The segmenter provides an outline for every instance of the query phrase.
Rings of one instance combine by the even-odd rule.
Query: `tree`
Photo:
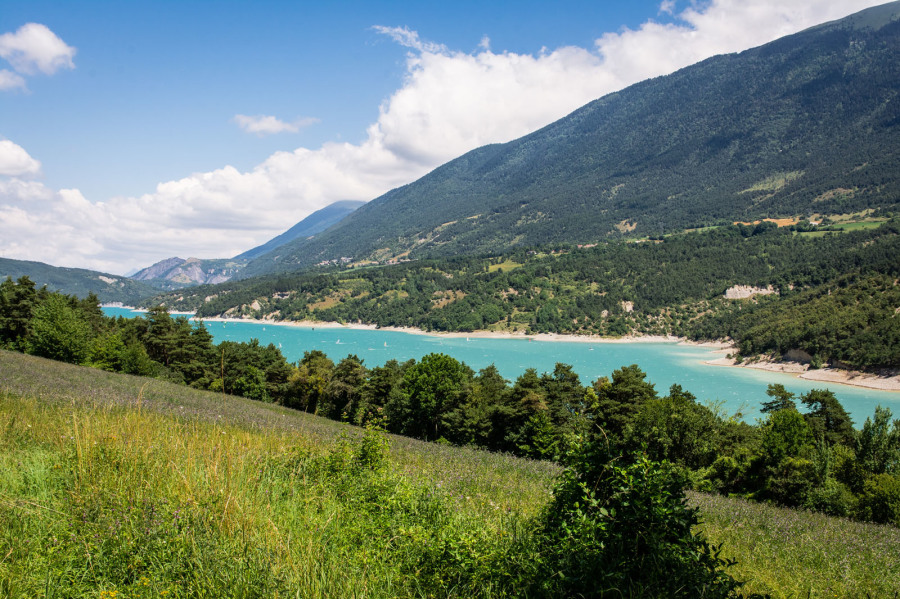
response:
[[[814,436],[823,438],[830,447],[836,444],[842,444],[848,447],[853,447],[855,440],[855,433],[851,418],[831,391],[827,390],[812,390],[801,396],[801,402],[810,410],[805,416]]]
[[[803,416],[793,409],[782,409],[770,413],[763,427],[761,450],[761,461],[764,468],[765,482],[762,494],[771,499],[786,505],[799,505],[805,502],[808,495],[812,488],[823,481],[819,480],[814,463],[810,458],[814,450],[814,441],[812,433]]]
[[[93,330],[80,311],[73,307],[70,298],[57,294],[52,294],[34,308],[30,324],[30,330],[25,341],[29,353],[56,360],[78,364],[86,362],[91,355]]]
[[[308,412],[314,413],[329,381],[333,373],[334,365],[324,352],[317,350],[305,351],[296,369],[290,373],[287,383],[287,391],[283,401],[284,405]]]
[[[883,473],[871,477],[865,481],[858,508],[858,515],[861,519],[900,526],[900,476]]]
[[[33,310],[42,298],[40,293],[36,290],[34,282],[26,275],[18,279],[15,284],[9,276],[0,286],[0,342],[3,342],[16,349],[29,333]],[[46,291],[42,290],[45,298]]]
[[[761,412],[767,414],[781,410],[791,409],[796,411],[796,405],[793,400],[795,394],[786,390],[782,384],[769,384],[766,393],[773,400],[763,402]]]
[[[423,357],[421,361],[406,370],[401,385],[402,395],[397,398],[398,402],[390,412],[392,430],[414,437],[433,441],[444,437],[453,441],[459,432],[456,426],[462,415],[459,411],[470,391],[473,373],[468,367],[448,355],[432,353]]]
[[[585,419],[584,415],[587,409],[584,403],[584,389],[577,374],[569,364],[556,363],[552,375],[544,374],[541,378],[541,382],[546,394],[546,400],[550,418],[558,434],[582,431],[585,427]]]
[[[673,384],[667,397],[647,401],[635,418],[628,432],[629,446],[635,449],[645,447],[649,457],[655,460],[668,460],[691,469],[697,469],[710,466],[724,449],[725,440],[721,430],[722,424],[718,417],[708,408],[696,403],[696,398],[690,393],[683,390],[679,385]]]
[[[787,458],[804,456],[813,448],[813,438],[811,430],[803,417],[795,410],[785,409],[770,413],[763,426],[762,451],[767,464],[775,466]]]
[[[510,390],[501,394],[498,402],[494,404],[490,411],[490,434],[487,445],[494,450],[514,452],[522,445],[530,444],[526,423],[537,414],[547,411],[546,393],[539,376],[534,368],[529,368],[519,376]]]
[[[320,402],[317,407],[317,413],[332,419],[337,419],[356,421],[357,412],[363,395],[363,390],[368,372],[363,363],[357,356],[351,354],[339,362],[333,371],[330,380],[326,385]]]
[[[501,403],[508,389],[508,381],[504,379],[495,365],[491,364],[483,369],[474,377],[469,398],[462,411],[462,421],[459,425],[461,443],[473,443],[483,446],[490,446],[494,412]]]
[[[358,425],[366,425],[373,420],[378,421],[384,418],[383,409],[386,405],[399,391],[399,387],[403,377],[404,367],[411,364],[402,365],[395,359],[387,361],[383,366],[375,366],[369,371],[367,379],[362,390],[362,403],[357,412],[356,421]]]
[[[632,422],[644,404],[658,397],[653,384],[645,381],[646,375],[637,365],[633,365],[625,366],[613,372],[611,382],[605,376],[597,380],[593,385],[598,396],[596,421],[610,438],[619,443],[624,442],[626,429]]]
[[[857,462],[864,472],[873,475],[900,472],[900,420],[894,420],[891,425],[892,415],[890,409],[878,406],[875,411],[874,418],[867,418],[859,434],[856,446],[856,456]]]

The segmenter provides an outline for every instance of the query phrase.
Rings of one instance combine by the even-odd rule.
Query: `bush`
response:
[[[900,477],[889,474],[878,474],[867,479],[864,484],[863,491],[859,499],[858,512],[858,517],[864,520],[900,526]]]
[[[769,469],[769,475],[761,495],[782,505],[795,506],[803,505],[816,483],[816,475],[815,464],[809,459],[787,457],[776,466]]]
[[[67,298],[60,295],[51,295],[35,308],[31,322],[31,332],[26,340],[29,353],[51,359],[78,364],[86,361],[90,356],[92,348],[92,330],[82,313],[71,306]]]
[[[594,597],[614,596],[685,597],[732,597],[741,584],[724,570],[734,563],[720,557],[719,549],[692,531],[698,523],[697,510],[686,506],[683,490],[686,481],[669,463],[652,462],[643,454],[617,455],[595,444],[579,454],[562,475],[551,504],[544,514],[538,534],[539,556],[536,560],[531,590],[535,596],[558,597],[563,596]]]
[[[811,490],[808,494],[805,507],[811,510],[818,511],[832,516],[845,517],[849,516],[855,509],[855,499],[849,488],[844,484],[829,477],[822,486]]]

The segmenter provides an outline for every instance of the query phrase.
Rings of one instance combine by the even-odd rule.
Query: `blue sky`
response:
[[[741,50],[878,3],[867,0],[755,0],[588,2],[216,2],[52,2],[4,0],[0,16],[0,256],[121,273],[170,256],[227,257],[262,243],[326,204],[343,199],[367,200],[418,177],[447,160],[484,143],[508,141],[559,118],[588,101],[645,78],[666,73],[718,53]]]

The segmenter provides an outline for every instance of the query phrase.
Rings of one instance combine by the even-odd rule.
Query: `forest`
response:
[[[848,19],[813,28],[745,52],[714,57],[664,77],[646,80],[592,102],[548,126],[511,142],[481,147],[447,163],[422,178],[372,200],[331,229],[311,239],[299,239],[247,265],[247,275],[292,271],[332,259],[424,258],[507,253],[518,247],[557,243],[582,244],[666,234],[692,228],[765,218],[847,213],[873,209],[897,210],[900,106],[894,101],[900,76],[900,30],[893,5],[870,11],[860,22]]]
[[[606,377],[584,384],[570,366],[559,363],[550,374],[529,369],[514,381],[505,380],[492,365],[477,372],[444,354],[430,354],[401,364],[395,360],[369,367],[353,354],[336,361],[320,351],[308,351],[298,363],[291,365],[274,345],[227,342],[216,344],[201,322],[171,316],[163,306],[154,307],[144,316],[131,319],[105,317],[94,298],[81,299],[37,288],[26,278],[0,283],[0,347],[105,370],[165,379],[198,388],[246,397],[361,426],[376,425],[394,433],[428,441],[476,447],[544,460],[565,460],[588,438],[602,437],[609,448],[624,455],[636,452],[655,462],[671,464],[691,488],[900,526],[900,421],[882,406],[857,429],[832,391],[813,390],[797,398],[780,385],[770,385],[761,423],[750,424],[703,404],[678,384],[660,393],[637,365],[625,365]]]
[[[201,286],[151,298],[147,305],[161,303],[174,310],[195,311],[198,316],[250,317],[263,319],[355,322],[438,331],[492,330],[528,334],[547,332],[615,336],[629,334],[674,335],[697,339],[734,339],[743,357],[767,354],[778,360],[791,349],[807,352],[814,366],[830,363],[863,370],[900,367],[900,320],[894,317],[900,298],[896,279],[900,272],[900,223],[896,219],[847,232],[823,230],[805,223],[781,228],[770,222],[748,225],[733,225],[633,242],[607,242],[592,247],[544,246],[493,256],[421,260],[379,267],[333,268],[235,281],[216,286]],[[736,284],[774,293],[735,300],[724,298],[725,291]]]

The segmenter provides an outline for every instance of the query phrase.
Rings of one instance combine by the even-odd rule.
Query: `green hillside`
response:
[[[38,262],[15,260],[0,258],[0,282],[10,276],[14,281],[26,275],[40,287],[46,285],[48,289],[84,298],[90,293],[96,294],[101,302],[108,303],[118,302],[133,305],[143,298],[159,292],[146,284],[125,277],[97,272],[84,269],[57,267]]]
[[[311,214],[283,233],[263,244],[247,251],[235,257],[236,260],[250,260],[271,252],[288,243],[297,239],[304,239],[318,234],[337,223],[349,214],[364,204],[364,202],[346,200],[333,203]]]
[[[5,597],[275,597],[465,597],[562,596],[516,586],[544,564],[530,525],[552,500],[548,491],[561,470],[549,463],[377,434],[284,408],[159,381],[119,375],[0,350],[0,429],[0,593]],[[721,557],[738,561],[727,570],[745,584],[739,591],[782,597],[856,596],[890,597],[898,593],[898,529],[691,492],[688,503],[700,510],[699,532],[722,547]]]
[[[900,321],[894,315],[900,303],[900,225],[894,220],[873,228],[847,227],[851,230],[800,232],[772,225],[728,226],[638,243],[612,242],[584,248],[561,246],[512,252],[496,256],[422,260],[390,266],[262,277],[153,297],[172,309],[196,311],[198,315],[355,322],[443,331],[493,330],[506,332],[623,335],[628,333],[678,335],[702,339],[734,338],[747,356],[770,352],[776,357],[797,348],[822,361],[834,361],[857,369],[900,368]],[[736,285],[772,293],[739,300],[725,298],[725,292]]]
[[[718,56],[664,77],[648,80],[597,100],[537,132],[508,143],[482,147],[448,163],[415,182],[391,191],[357,210],[337,226],[310,241],[299,240],[284,246],[277,257],[262,257],[248,266],[243,276],[293,269],[343,257],[361,260],[481,253],[552,242],[592,243],[616,237],[654,235],[698,226],[768,217],[841,213],[897,206],[900,195],[900,28],[900,5],[895,2],[737,54]]]

